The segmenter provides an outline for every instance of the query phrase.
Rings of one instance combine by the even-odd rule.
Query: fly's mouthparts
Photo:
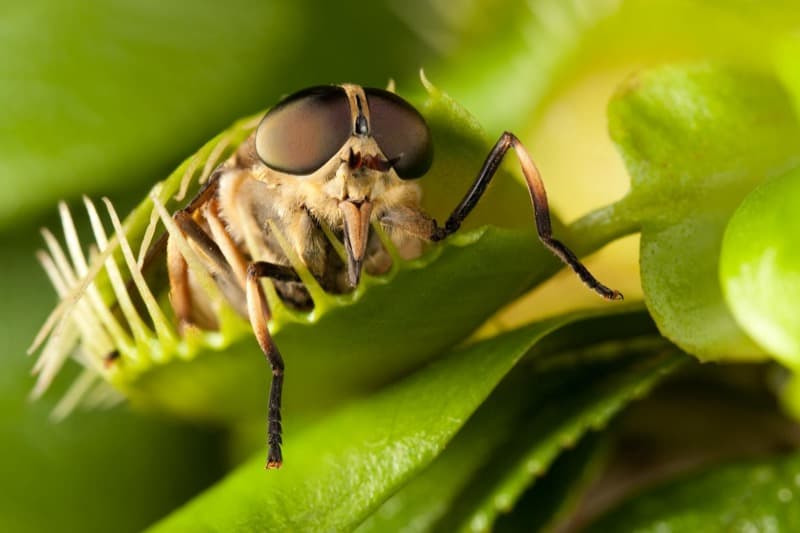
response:
[[[372,204],[368,200],[354,201],[347,200],[338,203],[343,217],[344,243],[348,261],[348,276],[351,286],[357,287],[359,280],[368,242]]]

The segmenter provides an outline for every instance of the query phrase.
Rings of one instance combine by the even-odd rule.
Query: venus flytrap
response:
[[[352,294],[333,296],[316,287],[299,260],[292,261],[307,279],[316,305],[312,312],[285,309],[274,293],[269,297],[276,316],[269,329],[292,365],[293,394],[287,394],[287,409],[329,412],[332,403],[348,401],[345,407],[286,437],[296,456],[292,469],[269,479],[249,461],[223,483],[159,526],[165,530],[305,527],[345,530],[358,526],[394,492],[404,501],[403,485],[439,457],[443,449],[513,365],[548,332],[582,317],[568,316],[533,325],[457,351],[451,351],[497,309],[549,277],[561,266],[536,240],[525,190],[509,175],[496,178],[484,202],[468,220],[474,227],[409,262],[398,258],[386,276],[370,277]],[[612,135],[622,152],[633,178],[630,195],[555,231],[582,256],[623,235],[642,230],[642,274],[647,306],[661,332],[695,357],[719,360],[767,357],[737,327],[723,302],[716,271],[724,226],[743,197],[761,181],[798,163],[800,130],[781,87],[768,76],[725,67],[695,65],[657,69],[629,80],[610,105]],[[246,323],[216,294],[221,328],[209,331],[192,328],[177,338],[163,286],[137,276],[132,279],[143,302],[127,301],[123,272],[146,262],[144,250],[156,237],[159,223],[175,234],[169,213],[196,189],[221,157],[254,126],[251,118],[226,131],[171,176],[123,224],[109,204],[105,205],[116,235],[106,236],[95,207],[88,202],[98,249],[86,260],[77,255],[69,218],[63,214],[72,264],[50,238],[51,254],[42,258],[65,300],[43,330],[53,336],[44,350],[55,361],[67,354],[57,339],[70,335],[77,341],[88,323],[116,343],[119,359],[104,366],[103,346],[83,333],[93,371],[105,377],[135,403],[196,420],[245,423],[262,416],[267,372]],[[441,518],[456,527],[493,522],[561,452],[647,390],[681,358],[670,354],[651,367],[664,346],[627,344],[624,325],[610,327],[607,333],[621,343],[595,363],[614,365],[616,350],[628,348],[642,357],[594,387],[572,384],[557,392],[552,410],[537,405],[545,413],[535,431],[524,431],[518,448],[499,442],[489,446],[501,453],[516,449],[515,460],[459,470],[470,480],[482,468],[492,468],[493,483],[458,509],[452,499],[435,508],[423,509],[409,484],[408,502],[433,523]],[[488,142],[473,119],[444,94],[429,86],[429,98],[421,108],[429,121],[438,153],[425,187],[426,209],[436,216],[453,203],[452,190],[462,190],[479,167]],[[545,338],[540,352],[564,356],[574,330]],[[576,383],[591,375],[589,363],[575,361]],[[78,384],[70,405],[93,377],[87,373]],[[551,371],[557,370],[571,358],[553,356]],[[448,488],[454,494],[466,489],[464,480]],[[440,361],[420,370],[427,361],[449,354]],[[573,395],[574,387],[587,391],[587,397]],[[414,521],[413,510],[401,520]]]
[[[99,251],[81,277],[74,277],[68,293],[42,330],[35,347],[49,334],[86,324],[113,340],[89,351],[96,371],[135,402],[154,406],[192,418],[223,420],[251,417],[260,407],[265,371],[254,351],[246,322],[233,312],[171,220],[170,213],[206,182],[213,168],[251,132],[257,121],[247,117],[210,142],[168,178],[154,187],[149,198],[122,223],[109,202],[104,203],[116,232],[109,238],[93,202],[86,202]],[[472,228],[490,220],[516,229],[485,228],[457,235],[419,259],[405,261],[396,257],[392,271],[379,278],[366,277],[364,285],[351,294],[338,296],[325,293],[297,257],[292,263],[307,283],[316,305],[312,312],[288,310],[270,289],[270,304],[275,308],[271,332],[292,357],[297,378],[311,394],[289,401],[304,405],[319,405],[375,382],[384,382],[461,340],[500,306],[555,271],[558,263],[535,243],[527,195],[516,180],[505,174],[495,179],[485,199],[467,221]],[[479,167],[487,141],[472,117],[424,79],[430,97],[422,107],[430,123],[438,154],[425,183],[425,206],[435,213],[453,204],[452,191],[464,188]],[[139,265],[152,260],[145,256],[160,223],[186,256],[189,267],[211,300],[220,325],[217,330],[203,331],[193,328],[178,336],[167,301],[163,279],[149,280],[138,272]],[[45,346],[42,359],[54,369],[75,345],[59,342],[57,334]],[[587,234],[571,236],[580,254],[604,244]],[[182,383],[197,383],[180,395],[170,394],[168,384],[173,378]],[[406,330],[421,333],[400,342],[391,341]],[[40,378],[40,390],[52,379],[53,371]],[[94,304],[93,313],[77,314],[79,309],[86,311],[89,297]],[[94,335],[84,334],[82,345],[92,346]],[[203,359],[193,376],[194,366],[180,363]],[[358,334],[340,335],[356,323]],[[98,291],[106,297],[101,306],[93,295]],[[382,345],[383,359],[375,361],[376,348]],[[458,306],[445,295],[460,294]],[[425,315],[410,310],[415,306],[427,309]],[[459,263],[472,265],[468,269],[454,267]],[[79,255],[81,247],[69,246]],[[73,266],[62,264],[65,273]],[[78,255],[75,263],[87,260]],[[215,383],[203,385],[209,377]]]

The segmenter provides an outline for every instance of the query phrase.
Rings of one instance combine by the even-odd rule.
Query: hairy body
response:
[[[248,317],[245,294],[248,263],[259,261],[290,268],[292,264],[280,243],[279,234],[325,289],[335,293],[346,292],[356,286],[362,267],[371,274],[381,274],[391,267],[391,258],[370,225],[379,222],[404,259],[420,255],[424,241],[432,237],[435,224],[420,208],[421,192],[418,183],[400,179],[392,169],[372,168],[363,162],[387,160],[374,139],[354,137],[322,168],[310,175],[301,177],[274,171],[257,156],[254,132],[227,161],[215,170],[207,187],[176,218],[230,302],[243,316]],[[206,298],[186,268],[176,246],[168,246],[173,304],[181,322],[213,327],[213,316]],[[295,307],[308,308],[312,303],[300,281],[277,278],[274,282],[281,297]],[[357,250],[352,264],[347,264],[338,256],[322,226]],[[199,229],[209,240],[198,234]]]
[[[292,264],[291,255],[296,256],[328,292],[344,292],[358,285],[362,269],[378,274],[387,270],[392,262],[372,226],[381,224],[403,257],[418,256],[425,241],[440,241],[456,231],[481,197],[507,151],[513,148],[519,159],[533,205],[537,231],[542,243],[574,271],[586,285],[606,299],[620,299],[623,295],[599,283],[564,244],[553,238],[544,186],[532,159],[514,134],[506,132],[499,138],[469,190],[442,227],[421,210],[421,190],[413,180],[426,174],[432,159],[431,135],[422,116],[406,102],[390,92],[351,85],[312,88],[292,95],[270,111],[252,134],[227,161],[215,170],[207,185],[187,207],[174,214],[175,222],[235,309],[248,318],[260,346],[272,368],[273,378],[269,396],[267,468],[278,468],[282,462],[280,409],[284,362],[268,331],[270,311],[260,278],[271,277],[282,300],[302,309],[314,305]],[[182,327],[191,324],[216,327],[214,312],[187,265],[173,236],[166,242],[171,301]],[[340,257],[325,231],[344,242],[345,258]]]

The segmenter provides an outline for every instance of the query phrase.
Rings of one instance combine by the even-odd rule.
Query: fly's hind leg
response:
[[[284,373],[284,365],[282,357],[269,332],[268,323],[271,315],[268,303],[261,282],[261,278],[267,277],[281,281],[300,281],[294,270],[289,267],[259,261],[251,263],[247,268],[246,285],[246,293],[248,316],[258,342],[272,369],[272,380],[269,397],[268,414],[268,455],[266,465],[267,469],[279,468],[282,463],[281,445],[282,441],[281,410],[281,401]]]

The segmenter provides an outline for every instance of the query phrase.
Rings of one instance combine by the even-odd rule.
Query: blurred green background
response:
[[[493,138],[506,129],[517,132],[538,161],[554,208],[568,221],[624,194],[628,176],[606,133],[605,105],[616,86],[632,72],[657,64],[691,59],[718,60],[769,70],[775,43],[800,26],[797,2],[759,2],[748,0],[462,0],[300,1],[158,2],[111,0],[75,3],[31,0],[0,5],[0,240],[2,244],[0,332],[4,347],[0,364],[0,529],[7,531],[134,531],[143,528],[220,477],[230,461],[224,433],[214,428],[191,427],[130,412],[124,405],[102,412],[79,413],[56,425],[47,416],[70,379],[65,374],[44,400],[33,404],[25,400],[33,382],[25,350],[56,299],[33,254],[40,247],[39,226],[57,227],[55,203],[62,198],[74,204],[82,194],[110,196],[123,213],[197,147],[239,117],[268,107],[282,95],[309,85],[347,81],[381,87],[394,78],[402,95],[421,91],[417,73],[422,67],[433,83],[471,110]],[[614,244],[592,258],[597,275],[635,299],[639,290],[635,237]],[[594,299],[559,276],[537,292],[535,308],[524,298],[500,318],[510,325]]]

